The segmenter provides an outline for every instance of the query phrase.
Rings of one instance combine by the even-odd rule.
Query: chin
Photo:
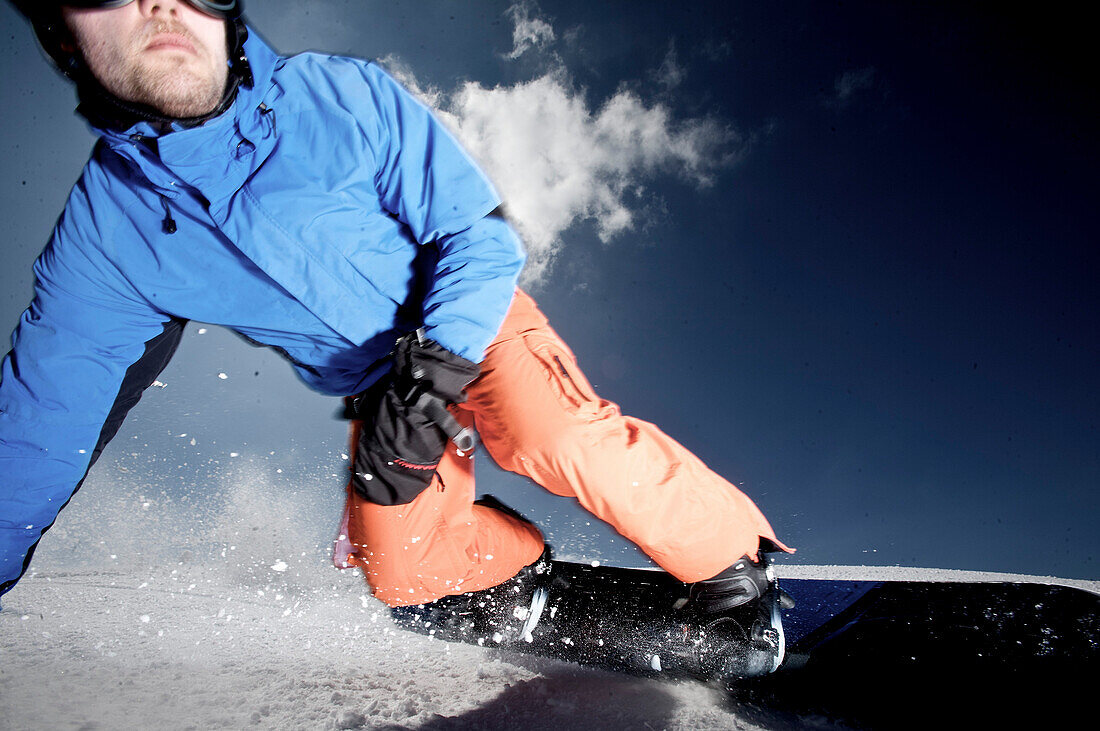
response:
[[[207,114],[216,107],[221,100],[225,86],[225,79],[218,80],[189,73],[181,73],[176,69],[171,72],[153,75],[139,101],[155,108],[166,116],[176,118],[191,118]]]

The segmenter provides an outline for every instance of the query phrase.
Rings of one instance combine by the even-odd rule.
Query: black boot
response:
[[[691,584],[686,611],[700,618],[704,628],[698,650],[702,664],[718,677],[750,677],[773,672],[784,660],[785,646],[780,609],[794,608],[793,598],[779,587],[772,568],[764,555],[760,554],[755,558],[746,555],[713,578]],[[731,646],[741,649],[730,653]]]
[[[534,562],[524,567],[512,578],[498,585],[481,590],[443,597],[431,603],[391,608],[391,615],[398,625],[417,632],[445,640],[471,642],[473,637],[479,645],[505,646],[525,639],[539,622],[546,602],[551,566],[551,548],[546,546],[542,555]]]
[[[692,584],[689,591],[689,603],[699,612],[705,614],[719,613],[760,599],[768,591],[773,580],[770,580],[766,559],[759,557],[755,559],[745,555],[729,567],[712,578]]]

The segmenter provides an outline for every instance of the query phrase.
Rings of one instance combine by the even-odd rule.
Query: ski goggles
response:
[[[186,0],[187,3],[196,9],[213,16],[225,18],[235,18],[240,16],[242,3],[238,0],[232,0],[228,2],[217,2],[210,0]],[[134,0],[63,0],[59,5],[88,9],[110,9],[125,6]]]

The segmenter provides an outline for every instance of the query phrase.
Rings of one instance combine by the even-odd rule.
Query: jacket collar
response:
[[[282,59],[251,30],[244,47],[252,66],[254,84],[250,87],[241,87],[232,105],[223,113],[199,126],[164,130],[148,122],[139,122],[124,131],[92,127],[110,148],[136,166],[161,194],[171,198],[178,196],[180,183],[195,187],[212,203],[229,195],[243,184],[249,172],[269,155],[274,146],[275,128],[273,111],[263,103],[266,97],[273,96],[273,73]],[[238,164],[247,160],[250,164]]]

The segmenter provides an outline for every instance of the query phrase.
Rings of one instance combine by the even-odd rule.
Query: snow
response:
[[[492,649],[446,643],[395,629],[382,605],[365,595],[359,574],[314,566],[312,575],[261,586],[240,579],[242,568],[207,564],[167,566],[140,572],[99,570],[44,571],[28,578],[5,597],[0,626],[0,727],[14,729],[157,728],[168,729],[259,728],[555,728],[756,728],[737,707],[726,707],[722,692],[693,683],[667,683],[624,676]]]
[[[693,729],[841,727],[820,716],[793,718],[734,699],[724,691],[697,683],[630,677],[493,648],[451,644],[395,628],[385,607],[370,597],[358,571],[337,571],[327,562],[316,496],[281,494],[257,478],[240,479],[193,502],[89,485],[44,540],[32,572],[4,599],[0,618],[0,729],[353,729],[578,728]],[[870,578],[876,576],[958,579],[956,573],[899,569],[788,566],[782,575]],[[1083,581],[1095,592],[1100,584]]]
[[[108,470],[99,470],[91,478],[40,545],[31,571],[2,601],[0,616],[0,730],[159,728],[163,729],[548,728],[668,729],[760,728],[750,710],[731,704],[724,692],[693,682],[670,682],[625,676],[494,648],[451,644],[395,628],[384,605],[371,598],[358,570],[336,571],[327,558],[327,543],[335,535],[336,519],[314,494],[290,495],[245,470],[183,498],[111,483]]]

